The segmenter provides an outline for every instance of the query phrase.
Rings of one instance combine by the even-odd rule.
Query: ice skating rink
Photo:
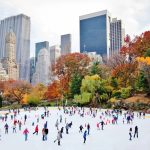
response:
[[[1,138],[0,145],[0,150],[150,150],[150,115],[146,114],[145,119],[142,116],[141,118],[137,117],[137,113],[135,111],[135,116],[132,124],[127,124],[125,119],[125,123],[123,125],[124,111],[121,117],[119,114],[118,124],[114,124],[107,122],[107,126],[106,124],[103,131],[97,129],[97,123],[101,121],[100,117],[101,115],[104,122],[107,120],[112,120],[112,116],[106,116],[101,114],[106,110],[98,110],[97,114],[95,118],[88,113],[89,109],[85,109],[85,116],[81,117],[78,113],[78,111],[76,111],[75,115],[70,116],[69,114],[64,114],[62,108],[60,111],[56,108],[48,108],[50,114],[49,117],[45,117],[44,119],[41,119],[41,115],[44,114],[44,108],[40,108],[37,110],[31,110],[31,112],[22,110],[19,115],[15,118],[24,122],[24,115],[27,114],[27,123],[22,125],[22,129],[20,132],[17,124],[17,133],[13,133],[13,128],[12,130],[13,122],[9,113],[7,122],[9,127],[9,133],[7,136],[5,133],[4,126],[6,122],[0,119]],[[61,140],[61,146],[58,146],[54,141],[57,136],[57,130],[55,126],[56,120],[60,118],[61,114],[63,119],[61,124],[59,124],[59,129],[64,125],[64,130],[63,137]],[[84,126],[83,132],[86,129],[85,124],[89,123],[91,127],[90,134],[87,138],[85,145],[83,142],[83,133],[79,133],[79,126],[82,125]],[[134,127],[137,125],[139,129],[139,139],[136,138],[129,142],[129,128],[132,127],[134,133]],[[42,129],[46,121],[48,122],[48,126],[49,132],[47,141],[42,141]],[[72,121],[73,125],[69,130],[69,134],[65,134],[65,117],[68,124]],[[25,142],[24,139],[23,130],[27,127],[29,131],[28,141]],[[38,124],[39,126],[39,134],[37,135],[33,134],[35,127]],[[2,116],[9,111],[0,111],[0,116]],[[39,115],[39,123],[36,122]],[[34,126],[31,125],[34,121]]]

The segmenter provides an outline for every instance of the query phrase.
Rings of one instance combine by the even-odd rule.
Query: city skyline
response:
[[[18,14],[20,15],[12,16],[8,17],[2,20],[0,20],[0,59],[1,59],[6,56],[6,52],[5,49],[6,47],[5,40],[7,33],[11,30],[15,33],[16,39],[16,59],[17,63],[19,66],[19,79],[29,81],[30,68],[29,64],[30,52],[30,32],[31,26],[30,17],[27,16],[23,14]]]
[[[119,0],[117,2],[115,0],[103,2],[101,0],[97,0],[93,1],[89,0],[77,1],[71,2],[67,0],[59,1],[60,0],[52,1],[45,0],[41,2],[41,1],[37,0],[37,1],[33,0],[31,1],[27,0],[23,2],[18,0],[10,0],[4,1],[0,0],[0,20],[15,15],[22,13],[31,17],[31,47],[30,51],[31,51],[30,57],[34,56],[35,47],[35,43],[42,41],[49,41],[50,45],[60,44],[60,36],[63,34],[72,34],[72,48],[73,52],[79,51],[79,16],[107,9],[113,16],[117,16],[117,18],[122,20],[125,27],[126,33],[133,37],[139,34],[148,29],[150,24],[149,22],[150,18],[149,13],[150,4],[149,4],[148,0],[138,1],[133,0],[129,2],[128,0],[127,1],[119,2]],[[113,5],[115,1],[115,5]]]

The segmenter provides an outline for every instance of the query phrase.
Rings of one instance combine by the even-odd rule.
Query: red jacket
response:
[[[24,134],[28,134],[29,133],[28,129],[25,129],[23,133]]]
[[[35,129],[35,130],[37,133],[39,129],[38,128],[38,124]]]

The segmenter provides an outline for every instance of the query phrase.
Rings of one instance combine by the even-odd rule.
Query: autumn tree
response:
[[[128,87],[130,84],[133,88],[134,84],[134,83],[136,79],[138,67],[138,65],[135,59],[131,61],[128,60],[128,57],[122,54],[116,54],[109,58],[107,62],[107,66],[111,69],[111,73],[112,77],[116,79],[118,82],[118,86],[123,87]]]
[[[80,74],[78,75],[82,76],[86,75],[88,71],[88,67],[89,65],[90,59],[86,54],[76,53],[72,53],[70,54],[64,55],[59,58],[56,62],[56,63],[53,67],[53,71],[55,76],[56,75],[60,81],[60,85],[62,90],[66,93],[63,94],[67,95],[69,92],[70,87],[69,84],[71,81],[75,73],[76,74]]]
[[[135,57],[139,57],[144,56],[144,54],[147,50],[148,49],[150,48],[150,31],[147,31],[143,33],[139,36],[136,36],[132,41],[131,38],[127,37],[126,40],[126,45],[121,48],[121,53],[126,55],[128,53],[130,56]]]
[[[21,102],[25,94],[26,94],[30,93],[31,89],[32,88],[30,84],[24,81],[14,81],[16,82],[8,83],[6,87],[7,89],[6,91],[5,89],[4,95],[5,99],[12,101],[17,101],[19,103]]]
[[[32,88],[29,94],[25,95],[23,100],[24,104],[25,102],[29,104],[29,105],[36,106],[41,102],[41,101],[46,99],[45,94],[47,90],[47,87],[44,85],[40,83],[38,84],[33,87]]]
[[[46,98],[51,101],[53,101],[61,99],[61,91],[62,93],[61,89],[60,82],[56,80],[54,81],[52,81],[54,82],[49,85],[48,84],[48,88],[45,94]]]

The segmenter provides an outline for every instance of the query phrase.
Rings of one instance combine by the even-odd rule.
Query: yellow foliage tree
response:
[[[136,59],[139,63],[139,68],[144,71],[145,75],[145,77],[146,77],[148,82],[149,90],[150,92],[150,57],[137,57],[137,59]]]

